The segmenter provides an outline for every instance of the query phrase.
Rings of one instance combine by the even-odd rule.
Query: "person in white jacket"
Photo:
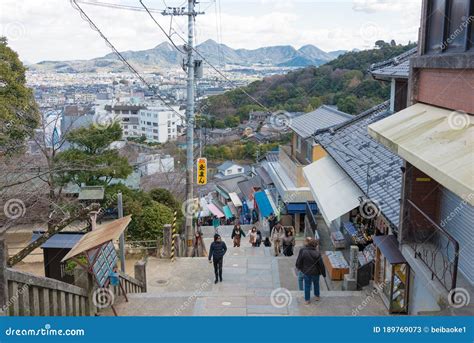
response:
[[[285,235],[285,231],[282,225],[278,222],[273,228],[271,234],[271,239],[273,242],[274,247],[275,255],[276,256],[280,255],[281,252],[281,248],[282,240]]]

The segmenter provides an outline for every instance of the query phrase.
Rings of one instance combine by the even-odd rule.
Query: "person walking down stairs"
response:
[[[240,247],[241,239],[242,236],[245,237],[245,234],[241,227],[239,223],[235,224],[235,225],[231,235],[231,239],[233,239],[234,247]]]
[[[305,304],[310,304],[310,297],[311,285],[314,285],[314,294],[316,302],[320,300],[320,276],[326,277],[326,270],[320,253],[318,250],[318,242],[314,239],[308,236],[305,240],[305,247],[300,250],[297,258],[295,267],[303,273],[304,289],[304,294]]]
[[[213,262],[214,266],[215,278],[215,284],[220,280],[221,283],[222,281],[223,258],[226,253],[227,249],[225,242],[223,242],[219,234],[214,234],[214,242],[210,246],[209,255],[208,260],[209,258],[209,263]],[[211,261],[212,258],[212,262]]]

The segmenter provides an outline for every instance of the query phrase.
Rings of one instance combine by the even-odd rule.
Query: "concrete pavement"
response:
[[[241,248],[234,248],[230,238],[231,227],[221,227],[220,233],[229,248],[224,258],[223,283],[214,284],[213,267],[206,258],[179,258],[173,263],[168,260],[149,258],[147,267],[148,293],[130,294],[128,304],[121,299],[116,301],[116,308],[120,315],[143,316],[294,316],[301,315],[305,316],[360,315],[386,315],[387,311],[378,295],[371,294],[371,289],[353,292],[345,292],[328,288],[328,284],[321,277],[321,301],[305,305],[302,292],[297,290],[297,280],[294,265],[296,257],[273,256],[271,248],[262,247],[256,248],[249,245],[247,237],[242,239]],[[207,249],[214,233],[213,228],[203,228]],[[112,311],[106,310],[103,314],[110,315]]]

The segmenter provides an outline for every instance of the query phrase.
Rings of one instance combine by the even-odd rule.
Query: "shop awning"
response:
[[[208,209],[211,213],[219,218],[221,218],[225,216],[222,212],[223,211],[219,210],[217,206],[213,204],[208,204],[207,207]]]
[[[233,193],[229,193],[229,196],[231,200],[235,207],[240,207],[242,206],[242,202],[239,197],[235,192],[231,192]]]
[[[290,203],[286,205],[288,215],[289,214],[302,214],[306,213],[306,203]],[[318,208],[317,207],[316,203],[310,203],[311,210],[314,212],[316,212]]]
[[[258,209],[260,213],[263,217],[267,217],[271,215],[270,214],[274,213],[274,211],[267,196],[265,192],[261,191],[260,192],[256,192],[254,195],[255,200],[257,204]]]
[[[474,191],[474,175],[472,171],[474,158],[474,116],[420,103],[418,103],[368,126],[368,131],[371,136],[414,166],[460,197],[474,205],[474,197],[470,196]]]
[[[399,249],[399,245],[397,239],[394,235],[385,235],[381,236],[373,236],[373,243],[379,248],[381,252],[391,264],[407,263],[406,260]]]
[[[332,221],[349,212],[360,205],[359,197],[363,196],[362,192],[343,170],[337,164],[332,157],[326,156],[303,168],[304,175],[309,185],[314,198],[326,224],[330,225]]]
[[[238,217],[239,212],[238,210],[232,202],[228,202],[227,205],[234,216],[234,217]]]
[[[230,206],[225,205],[223,208],[225,216],[228,219],[232,219],[234,216],[232,212],[229,207]]]
[[[218,187],[216,187],[216,191],[225,199],[229,199],[229,194],[220,188]]]
[[[206,199],[204,197],[200,199],[200,208],[199,215],[197,215],[201,218],[210,216],[211,214],[210,210],[208,208],[208,203]]]

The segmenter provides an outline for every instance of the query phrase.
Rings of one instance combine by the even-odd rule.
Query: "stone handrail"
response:
[[[32,274],[18,271],[6,267],[5,274],[7,281],[7,291],[8,297],[3,309],[7,315],[16,316],[74,316],[89,315],[90,310],[87,303],[88,294],[86,290],[77,286],[60,281],[48,278],[39,277]]]

